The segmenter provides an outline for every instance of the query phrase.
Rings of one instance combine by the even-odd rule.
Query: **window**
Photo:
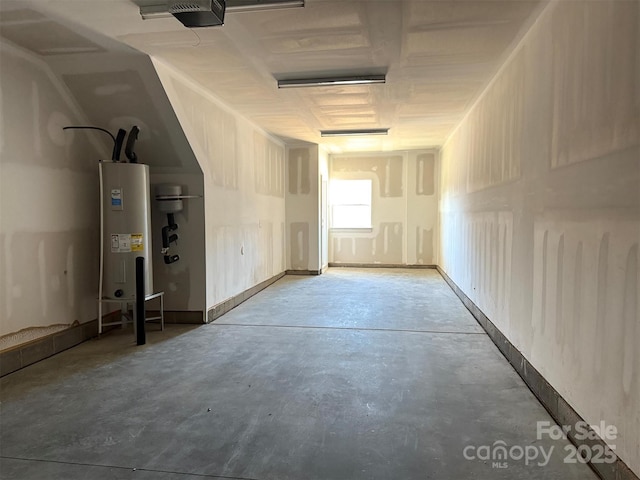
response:
[[[330,180],[330,187],[329,198],[331,206],[331,228],[340,229],[357,229],[361,228],[368,229],[372,228],[371,206],[372,190],[372,180]]]

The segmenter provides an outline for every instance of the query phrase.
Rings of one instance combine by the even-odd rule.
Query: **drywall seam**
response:
[[[217,107],[234,116],[239,116],[253,128],[261,133],[279,145],[284,148],[286,145],[282,140],[266,131],[248,118],[239,114],[214,95],[208,90],[203,87],[197,82],[182,73],[172,65],[152,55],[149,56],[157,71],[157,64],[159,64],[178,78],[188,86],[201,95],[213,102]]]
[[[278,236],[277,224],[284,222],[285,200],[282,195],[265,197],[256,190],[254,161],[258,158],[255,149],[255,138],[262,139],[276,151],[278,159],[277,172],[277,184],[284,186],[284,146],[240,115],[230,110],[174,69],[168,68],[160,61],[153,64],[157,70],[192,148],[203,170],[205,180],[206,276],[207,311],[275,272],[284,271],[283,259],[278,257],[280,243],[284,246],[284,239]],[[222,144],[222,149],[211,141],[225,140],[224,129],[232,134],[234,141]],[[225,174],[227,166],[234,169],[230,177]],[[239,184],[236,180],[238,174],[242,175]],[[261,220],[266,222],[261,230]],[[245,248],[248,241],[250,249]],[[263,216],[256,217],[261,211]]]
[[[287,188],[285,190],[285,222],[287,226],[287,234],[285,240],[287,253],[286,264],[288,270],[298,269],[304,271],[310,270],[315,271],[320,269],[321,254],[320,249],[320,197],[321,193],[320,176],[320,156],[317,144],[297,147],[288,146],[285,150],[285,172]]]
[[[439,265],[435,268],[496,346],[500,352],[511,365],[531,391],[560,426],[574,426],[581,422],[584,426],[588,424],[533,365],[527,359],[504,334],[464,292],[447,274]],[[640,480],[620,457],[616,455],[615,463],[593,463],[590,458],[588,462],[589,466],[604,480]],[[576,438],[576,431],[569,431],[567,437],[577,448],[584,444],[590,452],[594,445],[599,445],[604,449],[607,444],[592,427],[588,426],[589,437]]]
[[[560,0],[543,0],[540,7],[531,14],[529,18],[524,24],[510,45],[506,50],[506,54],[502,59],[498,61],[499,67],[479,93],[471,102],[460,120],[447,136],[440,149],[445,147],[473,112],[512,61],[521,49],[536,26],[537,26],[544,16],[549,15],[556,6]]]
[[[638,131],[638,111],[630,99],[637,98],[638,22],[638,2],[563,2],[537,24],[516,57],[497,79],[476,110],[488,108],[493,114],[482,116],[472,113],[443,149],[442,202],[440,209],[442,239],[440,265],[557,389],[591,422],[605,421],[618,427],[618,454],[639,473],[638,378],[623,368],[638,370],[638,357],[624,340],[634,336],[633,322],[621,314],[624,295],[629,298],[628,312],[638,308],[631,294],[622,294],[625,268],[629,277],[627,290],[637,290],[633,264],[637,264],[633,242],[638,243],[639,198],[638,138],[627,134]],[[486,159],[487,147],[497,146],[506,160],[522,163],[522,175],[517,182],[469,194],[464,185],[473,182],[471,164]],[[502,106],[514,97],[522,97],[526,107],[517,114],[525,125],[523,137],[518,138],[511,129],[496,137],[493,132],[504,118]],[[511,210],[513,245],[505,250],[495,232],[501,225],[481,217]],[[554,135],[575,152],[567,164],[554,160]],[[495,277],[496,256],[498,263],[510,258],[514,265]]]
[[[94,318],[96,310],[95,295],[92,284],[98,277],[94,262],[97,242],[96,214],[98,199],[94,194],[97,177],[97,167],[104,145],[99,141],[105,137],[89,135],[78,138],[61,130],[63,125],[84,116],[68,91],[48,65],[36,56],[0,39],[0,52],[3,64],[8,69],[2,71],[3,93],[7,102],[5,112],[15,112],[3,126],[3,156],[0,168],[3,182],[1,213],[3,226],[0,238],[3,242],[1,261],[4,271],[1,297],[5,297],[6,309],[2,316],[3,346],[25,343],[53,331],[59,331],[78,322],[85,323]],[[15,207],[19,205],[28,205],[26,210]]]
[[[409,182],[409,171],[412,164],[410,160],[408,152],[404,152],[403,159],[403,165],[406,166],[403,170],[403,187],[404,207],[403,224],[405,227],[404,238],[402,244],[402,263],[404,264],[408,263],[408,239],[411,234],[409,230],[409,197],[411,189]]]
[[[62,99],[78,121],[78,124],[86,125],[90,124],[89,120],[77,103],[74,96],[46,62],[27,50],[13,44],[4,39],[0,38],[0,54],[3,49],[40,69],[47,77],[58,92]],[[92,145],[100,154],[102,158],[96,158],[96,169],[98,160],[111,158],[111,145],[106,144],[102,139],[102,136],[98,134],[87,134],[88,140]]]
[[[331,155],[329,169],[329,180],[342,179],[368,179],[372,181],[372,217],[373,227],[369,230],[350,231],[346,229],[333,229],[328,232],[329,258],[332,263],[366,263],[395,264],[434,263],[433,236],[437,235],[436,224],[438,220],[438,196],[434,188],[430,195],[418,195],[417,190],[418,181],[415,173],[418,166],[418,157],[423,154],[432,157],[434,168],[430,175],[435,175],[438,161],[438,152],[432,149],[416,149],[384,152],[359,152]],[[418,242],[423,240],[431,246],[423,251],[431,253],[418,253]]]

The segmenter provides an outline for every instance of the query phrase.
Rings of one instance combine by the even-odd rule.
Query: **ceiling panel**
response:
[[[100,53],[105,51],[102,47],[63,25],[48,19],[44,15],[29,9],[13,10],[7,15],[0,16],[0,35],[20,46],[41,56],[74,54],[79,53]]]

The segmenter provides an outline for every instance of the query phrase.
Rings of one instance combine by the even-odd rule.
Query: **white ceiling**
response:
[[[305,8],[249,13],[227,13],[224,26],[189,30],[174,18],[142,20],[136,4],[129,0],[38,0],[2,1],[3,21],[11,8],[29,8],[62,22],[89,41],[93,31],[136,48],[173,67],[202,85],[226,104],[264,129],[290,143],[309,142],[325,145],[330,152],[403,150],[440,146],[505,59],[513,44],[529,26],[541,7],[541,1],[373,0],[306,0]],[[365,86],[277,89],[277,79],[298,76],[324,76],[366,72],[387,74],[387,84]],[[320,138],[321,129],[388,128],[389,136],[338,138]],[[39,26],[35,43],[47,45],[56,38],[56,31]],[[138,4],[159,4],[163,0],[137,0]],[[42,49],[38,54],[65,53],[61,50]]]

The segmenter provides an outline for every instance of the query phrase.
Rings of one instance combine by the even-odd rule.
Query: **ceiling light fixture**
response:
[[[318,87],[353,85],[360,85],[384,83],[386,82],[386,75],[357,75],[355,76],[332,77],[320,78],[294,79],[288,79],[278,80],[278,88]]]
[[[139,10],[141,16],[143,20],[149,20],[163,18],[174,18],[172,14],[168,10],[167,4],[160,5],[154,5],[140,6]]]
[[[350,136],[355,136],[378,135],[387,135],[390,128],[379,128],[377,129],[372,129],[350,130],[325,130],[321,131],[321,137]]]
[[[281,9],[303,7],[305,6],[304,0],[268,0],[263,2],[258,0],[240,0],[234,1],[230,0],[226,6],[226,13],[238,13]],[[162,18],[173,18],[173,14],[169,12],[168,5],[166,2],[162,4],[140,6],[139,11],[143,20],[157,19]]]
[[[263,2],[259,0],[229,0],[227,3],[227,11],[235,13],[260,11],[267,10],[272,10],[292,8],[301,8],[305,6],[304,0],[267,0]]]

